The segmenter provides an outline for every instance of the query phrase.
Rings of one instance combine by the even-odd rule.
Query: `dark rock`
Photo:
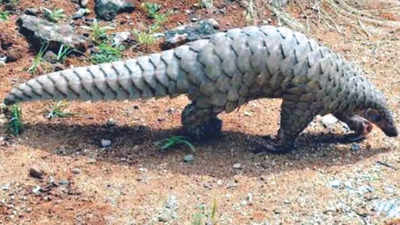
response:
[[[170,49],[186,43],[188,42],[206,38],[211,35],[217,33],[219,26],[218,22],[213,19],[209,19],[205,20],[202,20],[196,23],[181,26],[169,31],[165,32],[165,41],[162,45],[163,50]]]
[[[24,12],[26,15],[30,15],[34,16],[38,15],[40,11],[38,10],[40,9],[34,8],[28,8],[24,10]]]
[[[32,178],[42,179],[44,174],[43,173],[43,172],[38,169],[34,168],[30,168],[29,171],[29,176],[34,177]]]
[[[60,46],[63,44],[69,46],[76,49],[81,52],[85,52],[87,46],[86,39],[81,35],[75,33],[73,27],[67,24],[56,24],[43,19],[28,15],[23,15],[18,19],[18,24],[20,28],[20,33],[24,35],[29,41],[32,47],[38,51],[41,47],[43,42],[47,42],[49,44],[48,49],[55,52],[59,50]]]
[[[127,12],[132,12],[135,8],[135,6],[131,3],[125,0],[96,0],[95,3],[95,11],[97,16],[102,19],[109,21],[115,18],[115,17],[118,13]]]

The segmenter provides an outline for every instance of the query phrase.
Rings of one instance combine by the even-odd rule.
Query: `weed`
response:
[[[63,63],[68,55],[72,53],[75,50],[69,46],[62,44],[59,49],[59,51],[58,51],[56,60],[59,62]]]
[[[213,0],[198,0],[198,5],[202,8],[206,8],[208,9],[213,7]]]
[[[0,21],[4,21],[8,20],[9,16],[9,12],[7,11],[1,11],[0,9]]]
[[[124,46],[118,46],[114,47],[111,45],[106,43],[102,43],[97,47],[99,51],[91,55],[91,62],[94,64],[98,64],[102,63],[111,62],[119,60],[122,56],[121,50],[122,51],[124,50]]]
[[[17,105],[12,105],[9,111],[9,120],[7,126],[8,131],[9,131],[15,136],[19,136],[17,135],[21,134],[23,128],[22,117],[22,113],[21,108]]]
[[[66,112],[65,109],[68,105],[65,101],[60,101],[55,104],[48,110],[47,117],[49,120],[55,118],[63,118],[73,116],[74,114],[70,112]]]
[[[100,44],[108,40],[109,38],[106,32],[109,30],[115,29],[113,27],[109,26],[101,26],[96,19],[90,27],[86,26],[82,26],[82,28],[86,29],[91,31],[91,32],[90,36],[92,41],[96,44]]]
[[[148,47],[156,42],[156,39],[152,32],[148,31],[141,31],[133,30],[133,34],[135,35],[136,39],[136,40],[139,44],[144,45],[148,50]]]
[[[167,150],[167,149],[180,144],[183,144],[188,146],[192,152],[195,152],[195,148],[192,143],[191,143],[183,136],[173,136],[168,138],[155,142],[155,145],[159,146],[162,151]]]
[[[209,214],[208,215],[206,211],[206,207],[203,203],[199,208],[200,212],[196,213],[192,216],[192,221],[191,225],[196,225],[211,224],[216,225],[217,223],[216,213],[217,211],[217,204],[215,199],[213,202],[213,204],[211,210]],[[204,224],[204,220],[207,220],[206,224],[205,222]]]
[[[45,53],[46,52],[48,47],[48,43],[42,43],[42,45],[38,53],[34,58],[32,64],[28,69],[27,71],[32,74],[35,74],[37,72],[38,68],[42,63],[43,61],[43,57]]]
[[[56,9],[52,10],[43,7],[45,17],[50,21],[53,22],[57,23],[60,19],[65,18],[64,10],[62,9]]]
[[[160,13],[158,13],[161,8],[160,4],[148,2],[145,2],[141,4],[141,6],[146,12],[148,17],[154,19]]]

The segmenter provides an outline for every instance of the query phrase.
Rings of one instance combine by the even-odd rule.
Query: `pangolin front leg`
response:
[[[346,123],[351,130],[354,131],[354,134],[347,136],[346,139],[351,142],[363,140],[372,130],[373,127],[371,122],[360,116],[356,115],[348,115],[341,113],[336,113],[333,115],[343,122]]]
[[[267,143],[263,144],[264,149],[263,150],[267,152],[281,154],[287,153],[294,150],[294,144],[295,140],[298,136],[307,126],[312,120],[315,115],[310,108],[311,107],[309,103],[289,101],[290,100],[285,100],[282,102],[281,111],[280,128],[277,135],[275,139],[269,138],[266,139]]]
[[[201,105],[194,101],[185,107],[182,113],[182,117],[181,117],[183,128],[186,134],[192,138],[196,140],[202,140],[217,136],[221,133],[222,124],[221,120],[217,118],[217,114],[218,114],[212,105]]]

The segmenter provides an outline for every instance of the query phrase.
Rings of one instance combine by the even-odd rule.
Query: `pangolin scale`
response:
[[[222,124],[217,115],[222,112],[231,112],[241,105],[251,100],[261,98],[282,98],[281,121],[277,138],[268,148],[272,151],[283,152],[293,148],[293,144],[297,136],[311,121],[316,116],[331,113],[344,122],[359,136],[364,136],[372,130],[371,122],[381,128],[387,136],[397,136],[397,130],[383,94],[372,84],[362,76],[363,71],[334,52],[302,34],[283,27],[261,26],[230,30],[216,34],[207,39],[198,40],[173,49],[129,60],[69,69],[40,76],[13,88],[3,102],[8,105],[20,102],[44,99],[100,100],[144,99],[153,97],[174,96],[186,93],[192,102],[182,111],[182,123],[184,128],[191,136],[200,138],[219,134]]]

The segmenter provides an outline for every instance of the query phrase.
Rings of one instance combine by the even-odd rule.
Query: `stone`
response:
[[[89,14],[90,12],[90,10],[86,8],[80,8],[77,12],[72,15],[72,19],[79,19]]]
[[[48,43],[48,50],[52,50],[55,52],[57,52],[62,44],[69,46],[78,50],[82,52],[85,52],[87,45],[85,37],[74,32],[74,28],[70,25],[66,24],[56,24],[43,19],[28,15],[22,15],[18,20],[19,29],[20,33],[24,35],[28,40],[30,44],[34,49],[38,50],[42,47],[42,43]]]
[[[42,179],[43,177],[43,172],[41,170],[34,168],[30,168],[29,171],[29,176],[34,177],[32,178]]]
[[[183,160],[184,160],[185,163],[190,163],[194,161],[194,157],[193,154],[187,154],[189,155],[185,155]]]
[[[127,12],[131,12],[135,9],[135,5],[125,0],[96,0],[95,3],[95,11],[97,16],[101,19],[105,20],[110,21],[115,18],[115,17],[118,13]]]
[[[105,148],[111,146],[112,143],[111,140],[106,139],[102,139],[101,142],[101,147]]]
[[[289,1],[290,0],[270,0],[270,4],[275,7],[280,8],[281,8],[287,5]]]
[[[213,19],[205,19],[207,20],[202,20],[195,23],[191,23],[186,25],[180,26],[172,30],[165,32],[164,37],[165,35],[165,41],[162,45],[163,50],[170,49],[189,42],[197,40],[206,38],[210,35],[217,33],[219,28],[219,25],[217,21]]]

